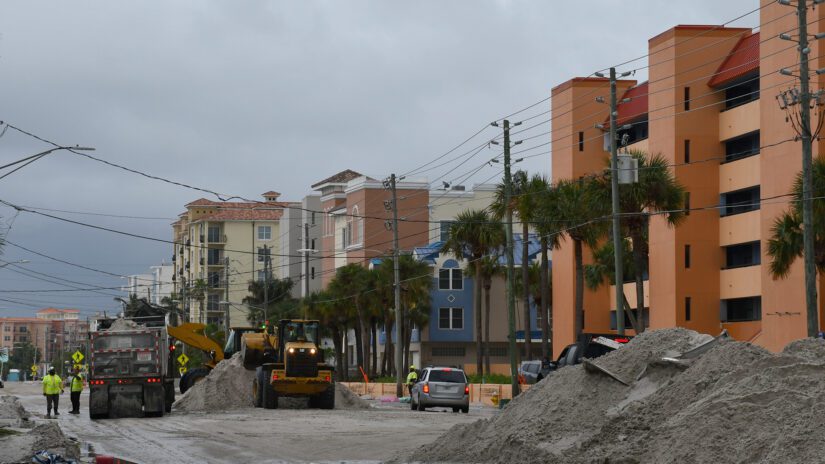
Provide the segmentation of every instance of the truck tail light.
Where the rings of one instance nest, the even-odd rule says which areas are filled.
[[[92,380],[88,382],[90,383],[88,384],[93,385],[103,385],[106,383],[102,380]]]
[[[423,386],[423,392],[428,394],[430,392],[429,385],[425,383]]]
[[[272,380],[278,380],[279,378],[279,374],[274,372],[273,372],[272,376]]]
[[[148,378],[147,381],[147,383],[160,383],[161,381],[161,379],[159,378]]]
[[[325,381],[329,382],[331,379],[332,378],[328,375],[326,376],[325,377]]]

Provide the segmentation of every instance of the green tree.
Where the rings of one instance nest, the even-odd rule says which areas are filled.
[[[770,271],[774,279],[785,279],[790,273],[792,264],[803,255],[802,199],[803,197],[801,171],[796,177],[791,191],[792,201],[787,211],[782,214],[775,219],[771,229],[771,235],[768,241],[768,254],[771,260]],[[818,273],[825,273],[825,202],[821,199],[825,194],[825,158],[815,157],[812,164],[812,196],[814,236],[814,261]]]
[[[204,303],[206,299],[208,291],[208,286],[207,282],[203,279],[196,279],[190,289],[190,296],[199,303],[199,322],[204,323],[207,319],[205,315],[204,307]]]
[[[584,325],[584,311],[583,306],[584,286],[583,249],[585,245],[593,250],[599,238],[603,236],[606,230],[605,216],[608,212],[605,206],[611,204],[598,201],[594,191],[598,188],[595,180],[591,178],[581,178],[576,180],[560,180],[553,189],[552,194],[548,195],[548,200],[540,203],[540,217],[546,222],[553,221],[559,231],[558,238],[568,237],[573,242],[575,262],[575,336],[577,340],[582,333]]]
[[[351,263],[336,270],[335,276],[327,288],[340,295],[352,296],[348,300],[354,308],[356,316],[356,355],[358,365],[367,370],[369,369],[368,363],[370,352],[370,343],[369,326],[370,310],[365,292],[373,288],[375,276],[363,266],[355,263]]]
[[[676,179],[669,167],[668,161],[661,155],[650,156],[642,151],[633,150],[626,152],[638,161],[638,183],[619,185],[619,200],[621,214],[622,236],[631,238],[634,269],[645,270],[649,259],[648,232],[650,214],[661,213],[670,227],[677,227],[685,218],[683,207],[686,190]],[[637,302],[635,331],[640,334],[645,329],[643,316],[644,302],[644,280],[643,272],[636,272],[635,281]],[[609,169],[606,174],[598,179],[597,200],[610,205],[611,191],[611,176]]]
[[[474,311],[476,322],[476,332],[477,374],[483,374],[481,301],[482,279],[481,259],[487,254],[501,246],[504,241],[504,231],[501,223],[495,221],[486,210],[470,210],[459,213],[451,225],[448,239],[442,246],[441,252],[451,253],[457,257],[469,257],[471,266],[475,269],[474,287],[475,291],[474,302]]]
[[[273,321],[283,318],[293,317],[297,311],[298,303],[288,301],[291,300],[290,293],[294,285],[293,280],[288,279],[270,279],[268,284],[262,280],[249,280],[248,285],[249,295],[243,298],[242,303],[248,306],[247,321],[255,327],[262,325],[267,319]]]
[[[506,215],[507,206],[518,215],[522,230],[522,266],[521,282],[522,286],[523,312],[525,336],[525,359],[532,359],[531,327],[530,314],[530,293],[528,284],[529,262],[529,234],[530,224],[534,222],[538,213],[538,198],[532,188],[541,186],[532,182],[526,171],[518,170],[512,176],[511,190],[512,194],[509,206],[505,203],[504,184],[498,185],[494,199],[490,209],[495,219],[501,221]]]
[[[403,332],[404,351],[405,355],[403,365],[411,365],[410,354],[411,337],[413,327],[417,327],[420,334],[428,324],[431,310],[432,269],[427,263],[415,260],[410,254],[404,254],[399,256],[399,264],[401,287],[401,303],[404,320]]]
[[[491,303],[491,288],[494,277],[502,275],[503,267],[499,265],[498,261],[500,256],[499,254],[485,256],[481,261],[481,272],[483,281],[484,297],[484,338],[483,343],[484,367],[487,374],[491,373],[490,360],[490,325]]]
[[[543,359],[552,357],[552,352],[548,337],[552,332],[552,287],[549,251],[558,248],[560,241],[560,232],[556,218],[542,216],[546,210],[543,205],[554,202],[555,189],[545,176],[537,174],[531,177],[528,190],[536,203],[534,217],[535,221],[534,226],[540,240],[541,258],[540,289],[541,303],[536,310],[541,312],[542,335],[541,350]]]
[[[42,358],[42,354],[40,350],[36,350],[35,346],[28,342],[23,342],[14,346],[9,355],[9,362],[4,365],[4,379],[10,369],[18,369],[21,375],[30,375],[32,365],[40,362]]]

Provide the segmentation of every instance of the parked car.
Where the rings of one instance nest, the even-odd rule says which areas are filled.
[[[613,335],[583,334],[581,340],[577,343],[566,346],[562,351],[555,363],[557,368],[581,363],[583,358],[594,359],[617,349],[629,342],[631,337],[619,336]]]
[[[458,368],[446,367],[426,367],[421,371],[418,382],[412,387],[410,403],[412,410],[424,411],[427,407],[451,407],[454,413],[460,411],[464,413],[469,413],[469,385],[464,371]]]
[[[530,361],[522,361],[518,371],[520,383],[530,384],[534,384],[548,376],[556,367],[555,363],[551,362],[547,363],[542,363],[542,361],[536,360]]]

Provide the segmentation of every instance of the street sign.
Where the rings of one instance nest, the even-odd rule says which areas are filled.
[[[83,370],[84,366],[83,364],[74,364],[73,368],[76,370],[81,371]]]
[[[183,366],[185,366],[188,362],[189,358],[188,357],[185,353],[181,353],[177,358],[178,362]]]
[[[76,364],[80,364],[84,358],[84,355],[78,350],[73,353],[72,358],[75,362]]]
[[[181,375],[185,373],[187,370],[187,368],[185,367],[179,367],[179,372]]]
[[[37,365],[32,365],[31,367],[31,371],[34,373],[38,372],[37,371]]]

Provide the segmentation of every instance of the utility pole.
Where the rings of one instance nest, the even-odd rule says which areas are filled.
[[[513,221],[513,213],[511,203],[512,189],[510,149],[510,122],[506,118],[503,122],[504,146],[504,193],[505,215],[505,232],[506,242],[505,251],[507,263],[506,272],[506,289],[508,313],[508,331],[512,394],[513,399],[520,392],[518,380],[516,356],[515,313],[514,272],[514,249],[512,225]],[[525,332],[525,338],[532,335]]]
[[[391,193],[393,244],[394,276],[395,334],[394,357],[394,361],[396,369],[396,391],[397,397],[401,397],[402,393],[403,372],[402,367],[402,341],[401,326],[402,318],[400,300],[401,302],[400,275],[400,261],[398,231],[398,212],[396,182],[396,178],[395,173],[391,174],[389,184]]]
[[[269,296],[268,294],[270,278],[269,273],[270,258],[268,245],[264,245],[264,306],[263,310],[264,314],[264,322],[266,323],[269,319],[268,310]]]
[[[809,39],[807,27],[807,0],[797,0],[797,9],[799,37],[798,45],[800,64],[799,74],[800,88],[784,92],[779,95],[780,108],[789,111],[791,106],[798,106],[799,119],[789,118],[802,143],[802,177],[803,191],[802,200],[803,234],[803,256],[807,325],[807,336],[815,337],[818,330],[816,275],[814,248],[814,235],[812,197],[812,141],[818,134],[822,127],[821,112],[819,125],[814,132],[811,123],[811,105],[812,97],[809,86]],[[780,34],[779,39],[793,41],[791,34]],[[789,69],[781,69],[780,75],[794,76]],[[786,6],[791,5],[788,0],[778,2]],[[818,75],[825,73],[825,68],[816,71]],[[818,93],[816,104],[820,105]],[[814,5],[820,1],[814,0]]]
[[[225,301],[224,308],[224,329],[225,339],[229,340],[228,339],[229,335],[230,325],[229,280],[229,258],[227,255],[224,259],[224,285],[225,289],[224,294]]]
[[[611,158],[611,182],[613,241],[614,249],[616,324],[618,335],[624,335],[625,329],[623,275],[623,247],[621,234],[618,172],[617,135],[617,107],[616,74],[615,68],[610,67],[610,127],[609,131]]]
[[[304,298],[309,298],[310,294],[310,271],[309,273],[310,268],[309,261],[310,253],[316,251],[310,247],[309,232],[310,224],[306,221],[304,224],[304,292]],[[304,319],[308,319],[308,305],[304,305]]]

